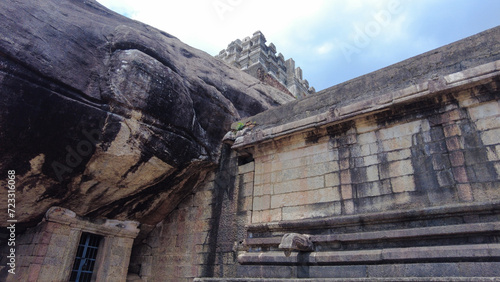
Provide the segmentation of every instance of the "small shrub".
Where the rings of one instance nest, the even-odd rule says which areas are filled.
[[[237,132],[238,131],[242,130],[245,126],[245,124],[241,122],[239,122],[236,127]]]

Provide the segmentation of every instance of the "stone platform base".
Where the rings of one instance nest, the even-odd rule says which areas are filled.
[[[426,282],[428,281],[433,282],[458,282],[493,281],[500,281],[500,277],[437,277],[407,277],[385,278],[375,278],[338,278],[316,279],[280,279],[258,278],[197,278],[193,280],[196,282],[243,282],[241,281],[250,282],[258,282],[262,281],[271,282],[281,282],[285,281],[290,282],[339,282],[341,281],[364,282],[380,281],[385,282],[421,282],[419,281]]]

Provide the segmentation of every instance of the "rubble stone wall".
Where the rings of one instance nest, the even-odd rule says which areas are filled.
[[[161,281],[191,281],[196,277],[204,276],[203,273],[207,259],[209,230],[212,222],[212,210],[214,175],[212,174],[200,188],[191,194],[163,221],[159,223],[144,241],[134,247],[132,254],[128,281]]]
[[[241,247],[246,236],[245,226],[250,223],[253,197],[254,163],[251,159],[245,160],[237,155],[230,147],[226,146],[223,153],[222,165],[217,171],[207,177],[204,183],[183,201],[164,221],[157,225],[144,241],[135,246],[132,255],[128,281],[191,281],[197,277],[235,277],[237,273],[237,261],[238,251]]]

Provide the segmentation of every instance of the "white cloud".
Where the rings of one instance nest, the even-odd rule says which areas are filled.
[[[334,44],[330,42],[326,42],[321,45],[317,47],[316,52],[317,50],[317,54],[322,55],[328,54],[333,50],[334,46]]]
[[[316,0],[303,1],[299,0],[277,0],[273,1],[263,0],[185,0],[181,1],[135,0],[97,0],[104,5],[136,20],[152,25],[177,37],[186,43],[214,55],[224,48],[233,40],[250,36],[257,30],[261,30],[266,36],[268,43],[273,42],[277,46],[278,52],[282,52],[287,58],[295,54],[306,52],[325,54],[332,50],[333,43],[325,43],[325,38],[317,38],[318,32],[330,29],[335,32],[357,24],[363,26],[371,19],[372,14],[387,6],[392,0],[366,1],[356,0],[352,1],[334,0],[336,1]],[[343,37],[349,35],[338,33]]]
[[[143,0],[139,1],[129,0],[98,0],[104,5],[116,11],[129,15],[134,19],[151,25],[167,32],[177,37],[186,43],[213,54],[217,52],[235,39],[250,36],[257,30],[261,30],[268,39],[280,39],[282,35],[290,33],[290,27],[301,22],[312,22],[316,14],[322,10],[325,0],[300,1],[234,0],[218,0],[206,1],[194,0],[172,1]]]
[[[264,33],[269,43],[274,43],[279,51],[287,58],[293,57],[296,62],[304,71],[304,75],[317,90],[367,72],[365,66],[371,70],[426,51],[450,42],[442,42],[442,37],[435,34],[447,34],[460,33],[458,21],[467,21],[455,15],[468,13],[470,9],[476,9],[475,14],[484,14],[498,10],[491,7],[500,2],[487,0],[474,2],[445,0],[421,0],[417,1],[397,0],[287,0],[187,0],[179,1],[163,0],[96,0],[111,9],[174,35],[185,43],[214,55],[227,46],[231,41],[249,36],[259,29]],[[500,22],[497,16],[490,15],[489,28]],[[318,81],[326,76],[334,77],[336,81]],[[479,24],[479,19],[468,19],[472,23]],[[447,9],[447,14],[442,14],[443,7]],[[346,63],[351,70],[346,71]]]

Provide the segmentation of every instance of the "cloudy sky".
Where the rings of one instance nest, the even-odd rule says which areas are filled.
[[[263,31],[268,44],[273,42],[286,59],[292,57],[303,70],[304,78],[319,91],[326,88],[477,33],[490,28],[500,25],[500,1],[496,0],[316,0],[186,0],[179,1],[162,0],[97,0],[103,5],[130,18],[141,21],[174,35],[187,44],[213,55],[217,54],[233,40],[250,36],[257,30]]]

